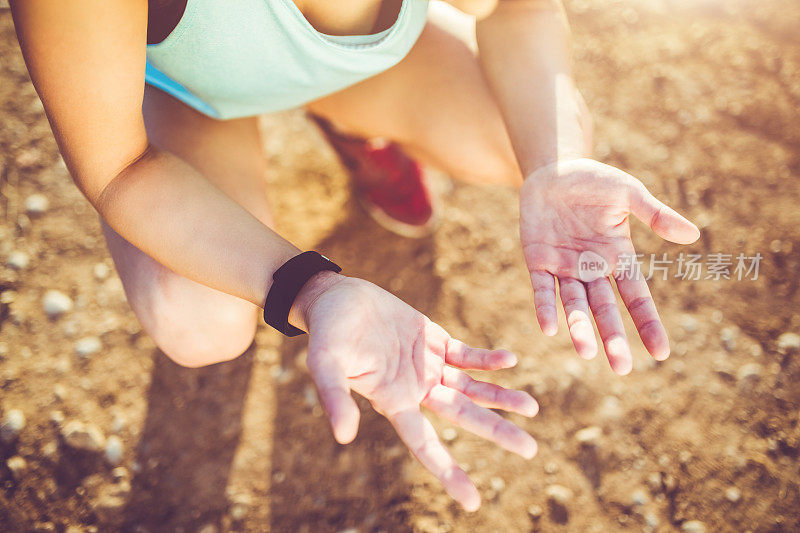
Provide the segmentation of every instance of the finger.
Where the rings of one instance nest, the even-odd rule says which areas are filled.
[[[451,422],[475,434],[491,441],[510,451],[529,459],[533,457],[537,450],[537,443],[529,434],[491,410],[479,406],[474,403],[463,393],[443,385],[435,385],[423,402],[424,406]]]
[[[426,468],[441,482],[448,494],[461,504],[465,510],[472,512],[480,508],[480,496],[477,490],[466,474],[458,465],[439,440],[433,427],[418,409],[401,411],[388,417],[400,437],[412,453],[420,462]]]
[[[543,333],[548,336],[556,335],[558,328],[555,292],[555,277],[551,274],[545,271],[534,271],[530,273],[534,294],[534,303],[537,319],[541,328]]]
[[[580,356],[585,359],[591,359],[595,357],[598,348],[594,330],[590,317],[590,311],[585,287],[583,283],[573,278],[559,278],[559,290],[562,303],[564,307],[567,323],[574,347]]]
[[[445,362],[450,365],[465,369],[486,370],[495,370],[514,367],[517,363],[517,357],[512,353],[506,350],[489,350],[473,348],[460,341],[451,338],[446,341],[445,352]]]
[[[634,215],[647,225],[657,234],[665,240],[681,244],[690,244],[696,241],[700,236],[699,229],[691,222],[679,214],[674,210],[656,198],[639,182],[632,189],[631,210]]]
[[[620,375],[628,374],[632,369],[632,358],[615,294],[608,278],[602,278],[587,284],[588,301],[608,359],[613,371]]]
[[[352,441],[357,434],[360,416],[359,410],[351,395],[347,379],[334,356],[330,353],[320,353],[310,352],[308,359],[309,371],[317,387],[321,404],[329,416],[334,435],[337,441],[342,444],[346,444]]]
[[[626,306],[644,344],[649,353],[658,361],[666,360],[670,352],[669,342],[666,331],[661,321],[647,283],[640,274],[632,277],[622,276],[615,280],[621,297]]]
[[[453,367],[444,366],[442,384],[463,393],[479,406],[495,409],[502,409],[506,411],[513,412],[529,417],[535,416],[539,410],[539,405],[531,395],[523,391],[507,389],[491,383],[475,380],[465,373]]]

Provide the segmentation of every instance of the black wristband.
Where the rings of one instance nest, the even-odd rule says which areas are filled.
[[[341,268],[324,256],[314,251],[307,251],[292,258],[275,271],[273,275],[273,283],[266,298],[263,317],[266,323],[285,335],[291,337],[302,334],[306,332],[289,324],[289,312],[299,292],[309,279],[319,272],[324,271],[340,272]]]

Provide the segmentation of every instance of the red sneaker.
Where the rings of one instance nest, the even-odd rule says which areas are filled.
[[[418,238],[430,235],[438,224],[437,210],[434,206],[433,197],[428,188],[422,166],[405,154],[397,143],[391,142],[380,143],[339,133],[327,120],[311,115],[345,166],[349,171],[355,196],[368,214],[380,225],[388,230],[405,237]]]

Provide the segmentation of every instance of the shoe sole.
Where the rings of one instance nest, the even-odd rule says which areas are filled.
[[[415,225],[402,222],[388,215],[381,209],[358,194],[355,194],[357,201],[364,211],[379,225],[386,230],[398,235],[408,238],[418,239],[428,237],[432,235],[440,225],[441,219],[437,202],[432,204],[432,214],[428,222],[422,225]]]

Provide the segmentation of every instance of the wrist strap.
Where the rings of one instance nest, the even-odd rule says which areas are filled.
[[[275,271],[273,275],[273,283],[267,296],[264,307],[264,319],[267,324],[287,336],[292,337],[305,333],[304,331],[289,324],[288,319],[290,310],[299,292],[309,279],[319,272],[326,271],[340,272],[341,268],[324,256],[314,251],[306,251],[292,258]]]

